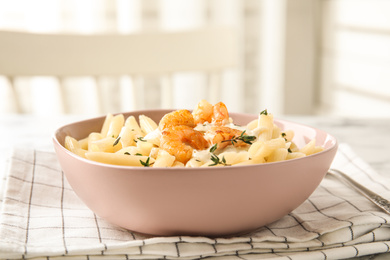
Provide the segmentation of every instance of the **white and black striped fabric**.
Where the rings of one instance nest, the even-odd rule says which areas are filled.
[[[315,192],[300,207],[276,222],[245,235],[227,238],[215,238],[182,236],[174,237],[148,237],[112,225],[97,216],[80,201],[67,182],[60,168],[54,153],[45,151],[20,149],[15,151],[9,161],[9,167],[1,200],[0,231],[0,259],[60,259],[64,258],[87,259],[264,259],[337,259],[381,253],[390,253],[390,216],[378,208],[364,197],[332,176],[327,176]],[[341,144],[332,167],[342,170],[369,188],[390,199],[390,181],[374,172],[371,167],[353,153],[348,145]]]

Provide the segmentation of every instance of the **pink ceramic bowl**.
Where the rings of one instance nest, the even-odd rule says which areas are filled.
[[[324,151],[299,159],[265,164],[241,166],[196,168],[157,168],[118,166],[99,163],[84,159],[64,149],[64,139],[67,134],[79,139],[84,138],[92,131],[100,132],[105,116],[67,125],[58,129],[53,137],[54,145],[59,161],[68,181],[76,193],[87,206],[99,216],[116,225],[140,233],[163,236],[184,235],[223,236],[247,232],[277,220],[295,209],[308,198],[320,183],[327,172],[336,153],[337,147],[336,139],[324,131],[292,122],[274,119],[275,123],[283,129],[295,131],[294,141],[300,148],[311,139],[316,138],[317,144],[325,147]],[[124,113],[125,117],[131,115],[138,116],[144,114],[158,122],[170,110],[147,110],[128,113]],[[257,115],[230,113],[235,123],[243,125],[256,118]]]

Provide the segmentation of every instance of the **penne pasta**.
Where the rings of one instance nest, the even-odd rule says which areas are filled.
[[[87,152],[85,155],[87,159],[98,162],[116,165],[131,166],[145,166],[145,164],[149,166],[153,164],[155,160],[153,158],[146,156],[129,155],[103,152]]]
[[[140,127],[134,116],[129,116],[126,120],[124,126],[126,126],[130,131],[135,132],[136,135],[139,136],[144,136]]]
[[[299,152],[291,152],[290,154],[289,152],[286,158],[287,160],[301,158],[306,156],[306,154]]]
[[[108,131],[112,120],[113,119],[113,115],[109,113],[110,114],[107,114],[102,127],[101,131],[101,135],[103,136],[107,136]]]
[[[171,155],[167,152],[163,150],[159,149],[158,154],[155,161],[153,165],[153,167],[170,167],[174,164],[175,158],[175,157]]]
[[[143,138],[139,138],[136,143],[136,146],[141,154],[144,155],[149,155],[153,147],[153,143],[147,142],[148,141],[141,139]]]
[[[80,145],[81,148],[85,150],[89,149],[88,148],[88,139],[89,141],[88,137],[83,139],[82,139],[78,141]]]
[[[254,119],[256,120],[253,120],[247,124],[246,128],[250,130],[253,130],[257,128],[258,126],[258,119]]]
[[[273,162],[282,161],[286,160],[288,154],[288,150],[285,148],[277,148],[268,156],[267,161],[268,162]]]
[[[300,152],[305,154],[306,155],[310,155],[314,153],[315,145],[315,139],[313,139],[308,143],[301,149],[300,148]]]
[[[264,111],[260,113],[258,121],[258,127],[261,129],[263,129],[259,135],[258,138],[259,141],[267,141],[272,139],[273,127],[274,126],[273,119],[273,115],[268,113],[267,110],[264,110]]]
[[[141,130],[146,134],[148,134],[154,131],[158,127],[156,123],[150,118],[144,115],[140,115],[139,118]]]
[[[108,152],[113,153],[121,149],[122,147],[121,143],[116,139],[112,137],[106,137],[101,139],[93,141],[90,142],[90,147],[89,151],[98,152]]]
[[[85,138],[78,140],[70,136],[65,137],[64,147],[70,151],[80,156],[94,161],[111,164],[144,167],[199,167],[247,165],[275,162],[300,158],[323,151],[324,147],[316,146],[316,139],[309,141],[304,147],[300,148],[293,142],[294,136],[294,131],[287,129],[282,129],[274,123],[273,115],[264,110],[259,115],[258,119],[251,121],[244,127],[234,125],[232,118],[226,118],[223,126],[210,121],[198,125],[194,128],[193,123],[186,121],[179,117],[184,127],[179,128],[185,132],[171,133],[178,127],[164,133],[159,127],[157,123],[148,116],[140,115],[137,121],[133,115],[125,119],[123,114],[107,114],[105,118],[100,132],[92,132]],[[184,161],[178,160],[175,154],[171,154],[164,145],[160,147],[164,135],[170,134],[178,148],[178,152],[186,152],[185,147],[193,144],[194,140],[204,139],[202,149],[194,150],[191,157]],[[192,134],[188,136],[182,136],[186,131]],[[209,129],[215,129],[210,134]],[[188,115],[189,113],[185,111],[183,113]]]
[[[96,147],[92,144],[95,142],[99,140],[103,139],[103,135],[101,133],[97,133],[93,132],[89,134],[88,139],[88,151],[98,150],[98,147]]]
[[[72,152],[73,153],[84,158],[85,158],[85,153],[88,151],[84,149],[83,149],[79,142],[74,138],[69,136],[66,136],[65,141],[65,148]]]
[[[123,126],[120,133],[119,132],[120,142],[123,148],[124,147],[136,145],[135,144],[137,137],[137,133],[130,128],[131,127],[124,125],[126,126]]]
[[[106,136],[115,138],[118,137],[123,125],[124,125],[124,118],[123,114],[120,114],[113,117],[109,125],[108,130]]]

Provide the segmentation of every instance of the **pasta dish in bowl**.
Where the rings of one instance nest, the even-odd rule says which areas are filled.
[[[146,110],[106,116],[73,123],[59,128],[53,137],[54,145],[60,164],[72,188],[91,210],[101,217],[114,224],[137,232],[154,235],[200,235],[215,236],[235,234],[252,230],[279,219],[293,210],[306,200],[319,184],[329,168],[337,149],[337,139],[324,131],[296,123],[275,119],[266,109],[257,115],[230,113],[222,102],[212,105],[202,100],[193,111],[183,110]]]

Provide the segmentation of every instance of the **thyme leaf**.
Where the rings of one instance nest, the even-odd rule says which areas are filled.
[[[225,166],[229,166],[230,165],[226,163],[226,160],[224,156],[223,156],[221,160],[217,155],[216,155],[212,153],[211,156],[211,158],[210,159],[214,162],[208,166],[214,166],[220,164]]]
[[[148,157],[146,161],[147,162],[143,162],[141,159],[140,162],[144,167],[150,167],[150,163],[149,160],[150,162],[150,157]]]
[[[225,140],[221,142],[231,142],[233,146],[238,141],[243,141],[243,142],[248,144],[252,144],[252,143],[256,138],[256,136],[253,136],[245,135],[246,130],[242,132],[240,136],[236,137],[234,135],[232,139]]]
[[[264,114],[262,115],[268,115],[268,112],[266,108],[265,111],[264,109],[261,113],[260,111],[260,115]]]
[[[148,142],[142,138],[144,137],[139,137],[137,138],[139,141],[146,142]]]
[[[209,149],[210,153],[216,152],[215,151],[217,148],[217,143],[215,144]]]
[[[113,144],[113,146],[117,145],[119,142],[121,138],[120,135],[115,141]]]

